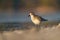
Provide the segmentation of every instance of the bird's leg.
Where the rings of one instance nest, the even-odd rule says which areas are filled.
[[[37,31],[41,30],[40,29],[40,25],[35,25],[36,32]]]
[[[40,29],[40,25],[36,25],[36,31],[39,31]]]
[[[40,25],[38,25],[38,30],[40,30]]]
[[[35,26],[35,30],[39,29],[38,28],[36,24]]]
[[[35,30],[37,27],[37,25],[35,25]]]

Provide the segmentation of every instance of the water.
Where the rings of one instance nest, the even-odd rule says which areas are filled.
[[[31,21],[30,18],[29,16],[28,18],[29,12],[13,12],[11,13],[7,12],[3,12],[1,13],[0,14],[0,23],[3,22],[30,22]],[[36,15],[42,16],[44,18],[49,20],[50,21],[55,20],[53,21],[57,21],[60,20],[60,12],[54,12],[44,15],[36,13],[38,14]]]

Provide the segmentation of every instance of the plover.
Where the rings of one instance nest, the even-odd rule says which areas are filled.
[[[30,15],[32,22],[36,25],[40,25],[42,21],[48,21],[40,16],[34,14],[34,12],[30,12],[28,18]]]

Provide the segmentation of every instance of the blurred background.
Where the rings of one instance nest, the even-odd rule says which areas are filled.
[[[59,40],[60,38],[60,0],[0,0],[0,40]],[[34,29],[35,26],[31,21],[30,17],[28,17],[30,11],[32,11],[37,15],[41,16],[49,21],[43,22],[41,22],[43,23],[39,26],[43,28],[40,30],[40,28],[38,33],[36,30],[37,29]]]
[[[29,13],[31,11],[35,12],[36,15],[42,16],[43,18],[48,19],[48,21],[50,24],[54,23],[55,24],[56,21],[57,23],[60,22],[60,0],[0,0],[0,26],[3,26],[3,27],[6,26],[8,28],[8,26],[10,27],[15,26],[13,27],[14,28],[14,27],[20,27],[21,26],[21,27],[24,27],[25,24],[25,27],[28,27],[30,25],[30,26],[33,25],[33,23],[31,23],[31,20],[30,17],[28,17]],[[30,22],[30,24],[29,23]],[[51,23],[51,22],[53,22]],[[13,25],[13,24],[15,24]],[[8,25],[7,25],[8,24]],[[28,25],[27,24],[28,24]],[[3,25],[4,25],[4,26]]]
[[[31,21],[30,18],[27,17],[29,13],[29,11],[33,11],[38,15],[43,17],[49,20],[50,21],[55,21],[53,20],[57,21],[55,20],[60,21],[60,0],[0,0],[0,22],[27,22]]]

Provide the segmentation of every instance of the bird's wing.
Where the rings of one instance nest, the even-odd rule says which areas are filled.
[[[42,22],[43,21],[48,21],[48,20],[41,17],[40,16]]]
[[[35,14],[35,18],[41,21],[41,20],[40,16],[36,15]]]
[[[48,20],[41,17],[42,16],[34,15],[38,17],[37,18],[41,21],[48,21]]]

